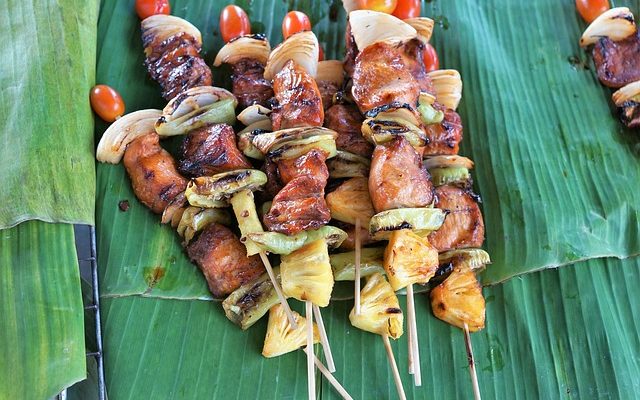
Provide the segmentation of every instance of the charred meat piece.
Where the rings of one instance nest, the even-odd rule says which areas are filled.
[[[444,185],[436,188],[436,198],[435,207],[439,208],[448,213],[443,224],[440,229],[430,234],[428,238],[429,242],[441,252],[453,249],[472,247],[481,247],[484,240],[484,225],[481,212],[478,204],[479,198],[469,189],[465,189],[452,185]]]
[[[185,190],[188,181],[177,172],[174,158],[159,145],[159,135],[152,133],[137,138],[128,145],[124,155],[124,164],[131,180],[134,192],[139,200],[155,213],[161,214],[167,206],[174,198]]]
[[[336,93],[340,91],[341,87],[340,85],[334,82],[328,81],[317,81],[318,88],[320,92],[322,101],[323,107],[325,111],[333,105],[333,98]]]
[[[618,107],[620,118],[621,120],[627,127],[632,129],[640,127],[640,103],[630,100],[623,103],[621,107]]]
[[[282,183],[278,174],[278,164],[267,157],[264,163],[262,168],[263,172],[267,175],[267,182],[265,186],[265,191],[269,199],[271,199],[276,196],[278,192],[284,187],[283,183]]]
[[[350,22],[347,22],[345,34],[346,49],[345,50],[345,58],[343,64],[344,69],[348,76],[352,77],[358,51],[353,35],[351,33]]]
[[[424,207],[430,204],[433,200],[433,187],[428,171],[423,167],[421,157],[403,136],[398,136],[387,144],[376,146],[373,154],[369,179],[369,189],[373,205],[376,212],[399,208]]]
[[[338,149],[346,151],[368,158],[370,158],[373,151],[373,145],[364,138],[361,131],[361,126],[364,119],[357,108],[355,106],[336,104],[327,110],[325,116],[325,127],[333,130],[337,132],[336,145]]]
[[[198,238],[187,246],[187,252],[190,259],[199,266],[205,277],[210,290],[215,297],[224,297],[242,285],[253,280],[265,272],[261,259],[256,255],[247,258],[245,246],[233,232],[223,225],[213,223],[205,228]]]
[[[162,95],[166,100],[170,100],[181,92],[193,87],[211,85],[212,81],[211,71],[199,54],[200,50],[200,44],[189,34],[183,32],[174,35],[159,43],[153,34],[143,34],[143,42],[146,56],[145,65],[151,77],[162,86]]]
[[[328,181],[329,173],[325,162],[327,158],[327,154],[324,154],[321,150],[313,149],[307,153],[294,159],[277,161],[277,164],[280,180],[283,184],[287,184],[292,180],[300,176],[308,176],[324,182]]]
[[[435,95],[435,90],[431,79],[428,75],[423,60],[423,54],[425,47],[424,43],[418,39],[412,39],[404,45],[403,62],[411,72],[415,80],[419,83],[421,92],[426,92]]]
[[[273,90],[269,81],[264,78],[264,64],[257,60],[247,58],[239,61],[231,65],[232,71],[232,90],[242,108],[255,104],[259,104],[264,106],[268,106],[268,102],[273,96]]]
[[[185,139],[181,148],[181,157],[178,168],[181,173],[190,177],[209,176],[218,173],[238,169],[251,168],[251,165],[236,145],[235,134],[232,128],[225,124],[213,124],[189,133]]]
[[[444,111],[444,118],[442,122],[438,124],[425,125],[425,130],[428,140],[428,142],[424,149],[424,155],[453,155],[458,153],[459,149],[459,143],[462,141],[463,129],[460,116],[456,112],[436,103],[433,108]]]
[[[286,63],[281,71],[276,74],[273,81],[273,87],[276,103],[271,114],[273,131],[289,128],[309,126],[322,126],[324,118],[324,113],[321,96],[317,85],[315,79],[308,74],[303,68],[297,65],[294,61],[291,60]]]
[[[606,37],[601,38],[596,44],[593,50],[593,57],[599,79],[603,85],[614,88],[619,88],[635,81],[640,80],[640,36],[637,34],[616,42]]]

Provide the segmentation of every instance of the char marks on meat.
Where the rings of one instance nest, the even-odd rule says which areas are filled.
[[[319,80],[321,81],[317,81],[318,88],[320,92],[322,101],[323,107],[325,111],[333,105],[333,98],[335,94],[341,90],[341,85],[331,81],[323,81]]]
[[[247,258],[245,246],[232,231],[222,225],[214,223],[205,228],[196,240],[191,242],[187,247],[188,256],[203,272],[210,290],[215,297],[224,297],[242,285],[260,276],[265,270],[260,258],[256,255]]]
[[[237,147],[235,139],[235,134],[232,128],[225,124],[213,124],[201,128],[190,133],[186,137],[181,148],[181,158],[179,164],[179,171],[185,175],[191,177],[208,176],[227,171],[246,168],[251,168],[251,165],[242,153]]]
[[[361,132],[361,127],[363,118],[356,106],[337,104],[327,110],[325,116],[325,127],[333,130],[337,132],[336,145],[338,149],[346,151],[368,158],[370,158],[373,151],[373,145],[364,138]]]
[[[425,131],[428,139],[428,143],[424,148],[424,155],[454,155],[458,153],[459,149],[459,143],[461,142],[463,134],[463,128],[459,114],[451,109],[447,109],[443,106],[436,103],[433,107],[444,112],[444,118],[442,122],[438,124],[430,124],[425,126]]]
[[[232,90],[238,101],[241,108],[256,104],[267,106],[269,101],[273,96],[273,90],[270,82],[264,78],[264,64],[256,59],[242,59],[231,65],[232,71]]]
[[[135,196],[155,213],[161,214],[172,200],[186,189],[187,180],[178,173],[174,160],[171,155],[159,145],[159,135],[152,133],[137,138],[128,145],[124,155],[124,165],[130,177]]]
[[[305,154],[293,159],[283,160],[278,161],[277,165],[280,181],[285,185],[298,176],[310,176],[326,183],[329,176],[328,169],[325,162],[328,156],[327,154],[317,149],[313,149]]]
[[[344,61],[343,66],[345,71],[348,76],[352,77],[355,63],[358,52],[357,46],[354,38],[351,32],[350,22],[348,21],[346,26],[345,37],[346,47],[345,52],[346,52]]]
[[[640,80],[640,33],[619,41],[613,41],[606,37],[601,38],[596,44],[593,50],[593,56],[597,71],[598,76],[601,82],[606,86],[614,88],[619,88],[633,82]]]
[[[443,224],[440,229],[430,234],[428,238],[429,242],[440,252],[455,249],[473,247],[481,247],[484,240],[484,225],[481,212],[478,203],[478,197],[470,189],[462,188],[452,185],[444,185],[436,188],[436,198],[435,207],[439,208],[448,213]]]
[[[369,189],[373,205],[376,212],[399,208],[424,207],[430,204],[433,200],[433,186],[428,172],[422,164],[421,156],[417,152],[404,137],[398,136],[388,143],[376,146],[373,154],[369,178]]]
[[[273,130],[277,130],[297,127],[312,126],[322,126],[324,118],[324,113],[321,96],[317,85],[315,79],[308,74],[303,68],[297,65],[294,61],[290,60],[284,66],[275,76],[273,82],[273,88],[275,95],[275,103],[271,115]]]

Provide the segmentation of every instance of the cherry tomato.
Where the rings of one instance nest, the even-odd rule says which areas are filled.
[[[576,0],[576,6],[577,10],[584,20],[588,23],[590,23],[594,20],[600,15],[609,9],[610,5],[608,0]]]
[[[241,8],[235,5],[229,5],[225,7],[220,15],[219,25],[223,40],[227,42],[239,36],[251,34],[251,29],[249,19],[245,11]]]
[[[397,0],[397,5],[393,11],[393,15],[402,20],[410,18],[415,18],[420,16],[421,8],[421,0]]]
[[[158,14],[170,14],[170,5],[168,0],[136,0],[135,5],[135,9],[140,19],[144,19],[150,16]]]
[[[439,61],[437,53],[433,46],[429,44],[426,44],[423,53],[423,61],[427,72],[433,71],[439,69]]]
[[[299,32],[303,31],[307,31],[311,30],[311,24],[310,20],[308,16],[302,12],[298,11],[289,11],[283,20],[282,27],[282,31],[284,39],[286,39],[292,35]]]
[[[390,14],[393,12],[396,7],[398,0],[357,0],[358,6],[359,9],[363,9],[375,11],[382,12]]]
[[[319,47],[319,52],[318,61],[323,61],[324,59],[324,51],[322,47],[320,45]]]
[[[90,92],[90,103],[95,113],[102,119],[107,122],[112,122],[124,114],[125,106],[122,98],[116,90],[106,85],[101,84],[93,87]]]

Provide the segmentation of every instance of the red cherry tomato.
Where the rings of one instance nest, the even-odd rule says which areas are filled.
[[[363,9],[375,11],[382,12],[390,14],[393,12],[396,7],[398,0],[357,0],[358,6],[359,9]]]
[[[433,71],[439,69],[439,60],[436,51],[432,45],[426,43],[423,53],[423,61],[427,72]]]
[[[144,19],[150,16],[158,14],[170,14],[170,5],[168,0],[136,0],[135,5],[135,9],[140,19]]]
[[[402,20],[410,18],[415,18],[420,16],[421,8],[421,0],[397,0],[397,5],[394,11],[393,10],[393,15]]]
[[[125,106],[122,98],[118,92],[109,86],[100,84],[93,87],[90,92],[90,103],[95,113],[102,119],[107,122],[112,122],[124,114]]]
[[[320,45],[319,47],[319,52],[318,61],[323,61],[324,59],[324,51],[322,47]]]
[[[311,23],[309,17],[305,14],[299,11],[289,11],[283,20],[282,27],[282,31],[284,39],[286,39],[292,35],[299,32],[311,30]]]
[[[245,11],[241,8],[235,5],[228,5],[223,10],[220,15],[219,25],[223,40],[227,42],[239,36],[250,34],[251,30],[249,19]]]
[[[577,10],[583,19],[588,23],[590,23],[594,20],[600,15],[611,8],[608,0],[576,0],[576,6]]]

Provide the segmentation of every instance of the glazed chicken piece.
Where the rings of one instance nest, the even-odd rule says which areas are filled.
[[[463,128],[460,117],[455,111],[448,109],[436,102],[433,108],[444,111],[444,118],[442,122],[438,124],[432,124],[426,125],[424,129],[428,140],[428,142],[423,151],[423,155],[454,155],[458,153],[459,149],[459,143],[461,142],[463,134]]]
[[[161,85],[162,95],[166,100],[170,100],[183,91],[193,87],[211,85],[212,81],[211,71],[200,55],[200,45],[192,36],[184,32],[178,33],[161,42],[160,43],[155,35],[143,32],[142,38],[146,56],[145,65],[151,77]]]
[[[328,81],[317,80],[316,82],[321,95],[322,102],[325,113],[333,104],[333,98],[336,93],[341,90],[341,86],[334,82]]]
[[[231,126],[224,124],[214,124],[200,128],[186,136],[181,148],[181,156],[178,168],[181,173],[187,176],[192,177],[209,176],[217,173],[239,169],[251,168],[251,165],[236,145],[236,136]]]
[[[224,297],[242,285],[255,279],[266,271],[258,255],[247,257],[245,246],[233,232],[223,225],[213,223],[205,228],[196,240],[190,243],[187,248],[188,257],[199,266],[205,277],[210,290],[215,297]]]
[[[430,204],[433,200],[433,186],[428,171],[423,167],[421,157],[403,136],[398,136],[390,142],[376,146],[373,154],[369,178],[369,189],[373,205],[376,212],[399,208],[424,207]]]
[[[294,61],[290,60],[284,66],[281,71],[276,74],[273,81],[273,88],[275,95],[275,102],[271,115],[273,131],[289,128],[309,126],[322,126],[324,118],[324,113],[321,96],[317,85],[315,79],[308,74],[303,68],[297,65]]]
[[[478,204],[479,198],[469,189],[465,189],[452,185],[444,185],[436,188],[436,198],[435,207],[441,209],[447,213],[445,220],[441,228],[429,235],[428,240],[439,252],[462,248],[475,247],[481,247],[484,240],[484,225],[482,215]]]
[[[135,195],[145,205],[155,213],[161,214],[172,200],[184,191],[188,181],[178,173],[174,160],[171,155],[159,145],[159,135],[152,133],[137,138],[128,145],[124,155],[124,165],[130,177]]]
[[[353,35],[351,33],[350,23],[348,20],[345,33],[345,41],[346,45],[345,52],[345,58],[343,63],[343,67],[346,73],[350,77],[352,77],[358,51]]]
[[[415,80],[419,83],[421,92],[426,92],[431,94],[435,94],[435,90],[431,79],[428,75],[424,63],[423,54],[425,47],[424,43],[418,39],[413,39],[404,44],[403,50],[403,62],[411,72]]]
[[[267,175],[267,182],[265,185],[265,193],[268,199],[271,199],[276,196],[278,192],[282,189],[284,185],[282,183],[278,174],[278,168],[277,163],[271,160],[267,157],[262,167],[262,171]]]
[[[232,90],[238,101],[240,107],[243,108],[255,104],[259,104],[265,106],[269,105],[269,101],[273,96],[273,90],[269,81],[264,78],[264,64],[258,60],[246,58],[248,59],[242,59],[231,65],[232,71]]]
[[[314,149],[301,156],[294,159],[277,161],[277,165],[280,181],[285,185],[297,177],[302,176],[308,176],[324,182],[328,181],[329,173],[325,162],[328,155],[320,150]]]
[[[597,71],[598,77],[603,85],[614,88],[619,88],[633,82],[640,80],[640,36],[637,34],[616,42],[606,37],[601,38],[596,44],[593,50],[593,56]]]
[[[349,105],[335,104],[326,111],[325,118],[325,127],[333,130],[337,132],[336,145],[338,149],[346,151],[368,158],[370,158],[373,151],[373,145],[364,138],[361,131],[361,126],[364,119],[356,107]]]

